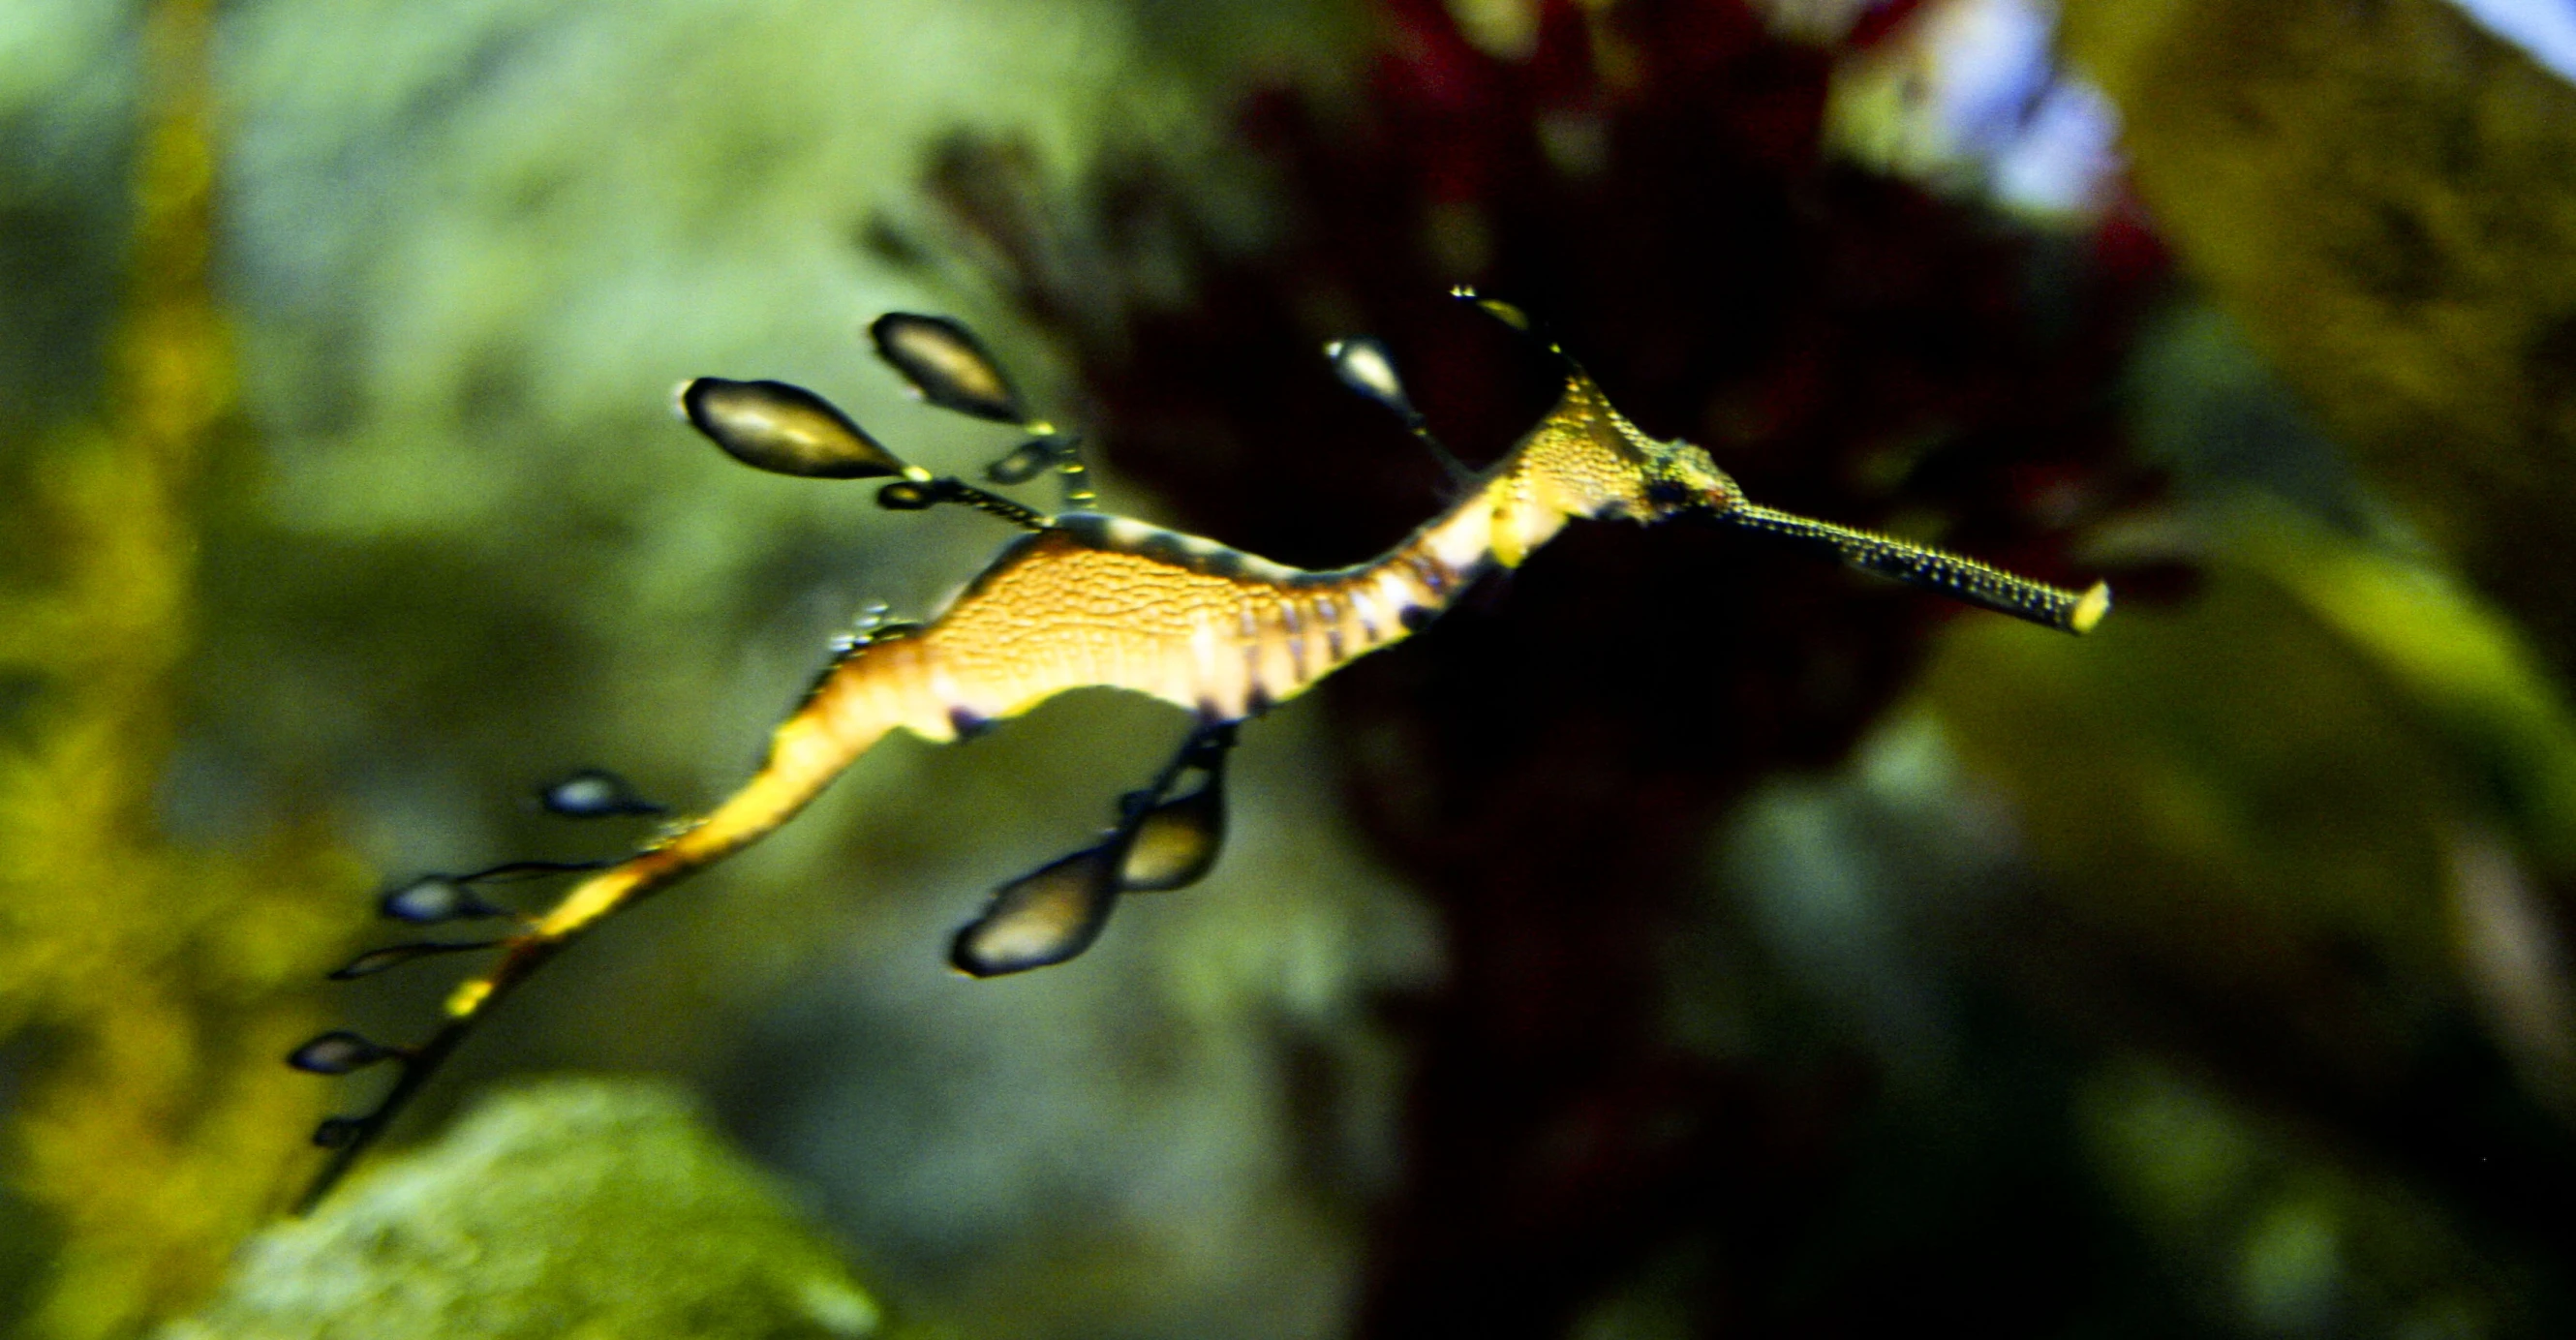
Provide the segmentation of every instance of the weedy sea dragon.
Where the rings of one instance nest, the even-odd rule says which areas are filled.
[[[491,949],[498,961],[449,996],[442,1026],[417,1046],[389,1046],[336,1030],[298,1047],[289,1064],[330,1076],[391,1060],[399,1077],[371,1111],[326,1119],[314,1141],[334,1152],[302,1203],[322,1197],[493,1007],[544,965],[613,914],[749,845],[783,824],[877,742],[898,728],[935,742],[954,741],[1073,689],[1105,685],[1149,695],[1194,713],[1200,725],[1150,784],[1121,798],[1114,824],[1099,840],[1004,885],[950,946],[953,966],[979,978],[1063,962],[1093,943],[1122,892],[1183,888],[1213,866],[1224,830],[1223,767],[1238,724],[1302,693],[1346,663],[1417,633],[1488,570],[1516,567],[1574,518],[1655,523],[1686,514],[1820,548],[1855,566],[2053,628],[2082,634],[2109,609],[2107,586],[2072,593],[1937,550],[1753,505],[1699,446],[1650,439],[1614,409],[1588,375],[1550,341],[1564,384],[1553,409],[1488,470],[1469,473],[1428,432],[1377,341],[1339,340],[1325,349],[1343,383],[1395,413],[1451,467],[1462,496],[1383,556],[1350,567],[1309,572],[1131,519],[1095,513],[1075,438],[1030,415],[994,361],[963,327],[943,318],[890,313],[870,326],[878,353],[931,404],[1024,429],[1031,438],[986,471],[1004,485],[1058,472],[1068,510],[1052,515],[900,460],[819,396],[784,383],[700,378],[680,388],[680,407],[690,423],[736,459],[767,472],[828,479],[889,478],[876,500],[899,511],[956,503],[1024,528],[941,613],[921,624],[877,623],[851,638],[773,735],[756,773],[726,800],[619,861],[587,864],[517,862],[468,875],[423,877],[383,895],[385,916],[421,924],[516,915],[477,893],[478,885],[569,871],[586,875],[552,906],[496,940],[402,944],[363,955],[331,976],[357,978],[427,955]],[[574,816],[652,812],[611,775],[591,770],[545,790],[547,808]],[[1458,295],[1526,334],[1533,325],[1516,307],[1460,289]]]

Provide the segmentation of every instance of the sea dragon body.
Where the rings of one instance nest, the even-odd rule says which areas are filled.
[[[1300,570],[1193,535],[1094,512],[1065,512],[1015,540],[939,614],[916,629],[851,646],[776,730],[752,779],[713,810],[627,859],[582,881],[512,943],[491,973],[461,984],[447,1004],[451,1021],[470,1018],[582,933],[625,906],[727,857],[782,825],[883,737],[900,728],[933,742],[952,742],[1076,688],[1115,687],[1159,698],[1212,723],[1244,721],[1300,694],[1349,661],[1399,642],[1426,625],[1490,567],[1514,568],[1576,517],[1652,521],[1684,508],[1734,510],[1742,494],[1697,446],[1654,442],[1621,416],[1578,368],[1552,411],[1454,505],[1379,557],[1345,569]]]
[[[1147,695],[1196,714],[1204,736],[1296,697],[1350,661],[1396,644],[1428,625],[1486,571],[1516,567],[1576,518],[1653,523],[1688,513],[1830,546],[1851,562],[2065,631],[2086,632],[2109,606],[2105,587],[2076,595],[1958,557],[1753,506],[1699,446],[1651,439],[1615,410],[1584,370],[1565,359],[1562,393],[1548,414],[1442,512],[1382,555],[1351,567],[1308,571],[1135,520],[1078,510],[1044,518],[1008,503],[961,498],[1030,526],[933,619],[850,644],[775,730],[752,778],[712,810],[575,884],[554,906],[497,943],[499,960],[448,997],[444,1025],[418,1048],[380,1048],[344,1033],[327,1034],[298,1053],[297,1064],[332,1074],[384,1056],[403,1062],[402,1076],[372,1113],[327,1121],[315,1138],[336,1152],[305,1201],[321,1196],[485,1012],[557,954],[616,912],[733,854],[780,827],[889,733],[902,729],[933,742],[955,741],[1073,689],[1108,686]],[[1107,909],[1041,887],[1050,867],[1024,881],[1057,904],[1019,913],[1071,949],[996,969],[1005,972],[1078,953]],[[1108,881],[1135,845],[1145,808],[1137,805],[1112,842],[1057,864],[1095,858],[1094,881]],[[902,473],[908,487],[955,485],[897,463],[867,473]],[[822,407],[824,435],[856,429],[807,393],[779,387]],[[340,1047],[321,1065],[307,1056],[328,1041]],[[1147,795],[1158,801],[1189,753]]]

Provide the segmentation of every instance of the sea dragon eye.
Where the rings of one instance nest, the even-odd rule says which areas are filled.
[[[1664,508],[1676,508],[1688,505],[1694,500],[1694,492],[1687,486],[1676,480],[1658,479],[1649,482],[1645,488],[1645,496],[1649,502]]]

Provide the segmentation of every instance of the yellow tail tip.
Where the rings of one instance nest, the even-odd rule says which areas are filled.
[[[2070,631],[2079,635],[2090,632],[2111,608],[2111,592],[2106,582],[2097,581],[2077,602],[2069,617],[2068,624]]]
[[[450,996],[444,1007],[450,1018],[465,1018],[477,1012],[492,993],[492,982],[487,978],[477,978],[461,983]]]

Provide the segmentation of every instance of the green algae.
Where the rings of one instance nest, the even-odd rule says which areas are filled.
[[[689,1101],[667,1085],[565,1078],[486,1100],[436,1144],[381,1164],[304,1219],[276,1224],[245,1246],[235,1275],[203,1313],[163,1329],[160,1340],[408,1340],[412,1337],[665,1337],[697,1340],[837,1340],[880,1333],[881,1309],[768,1179],[727,1148]]]

